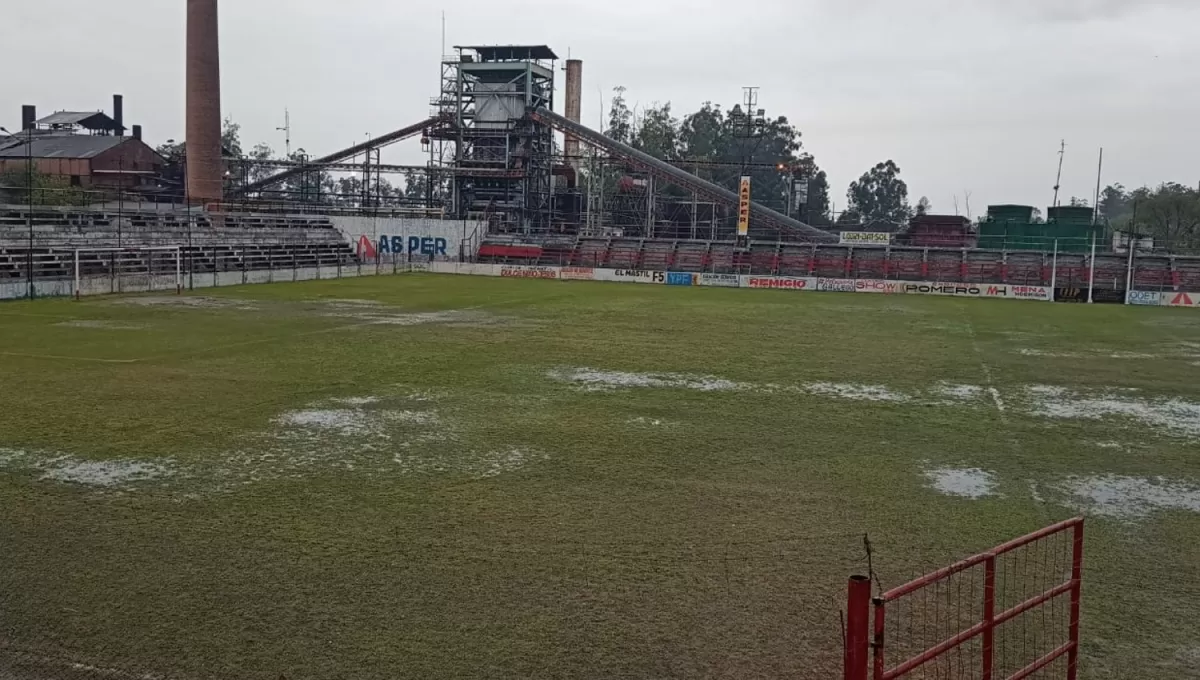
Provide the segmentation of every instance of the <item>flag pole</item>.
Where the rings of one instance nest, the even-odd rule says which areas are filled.
[[[1052,297],[1056,288],[1058,259],[1058,240],[1055,238],[1053,249],[1052,269],[1050,286],[1052,290]]]
[[[1127,270],[1127,276],[1125,300],[1126,305],[1130,304],[1130,299],[1133,287],[1134,256],[1136,247],[1136,239],[1130,233],[1128,244],[1129,254]]]
[[[1088,303],[1090,304],[1094,302],[1093,292],[1094,294],[1096,243],[1096,236],[1094,232],[1093,235],[1089,265],[1089,274]]]

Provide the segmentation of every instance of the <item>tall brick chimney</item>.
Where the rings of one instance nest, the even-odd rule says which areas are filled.
[[[567,59],[566,64],[566,94],[565,117],[576,123],[581,123],[582,71],[583,62],[577,59]],[[564,153],[568,159],[567,163],[577,169],[581,166],[580,151],[580,140],[570,134],[564,134]]]
[[[221,149],[221,125],[218,0],[187,0],[186,95],[186,153],[188,196],[192,202],[220,201],[223,197],[223,181]]]

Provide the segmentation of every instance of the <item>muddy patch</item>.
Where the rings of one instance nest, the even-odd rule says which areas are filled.
[[[1163,477],[1143,478],[1115,475],[1070,477],[1058,489],[1069,497],[1068,504],[1075,509],[1093,514],[1122,519],[1139,519],[1161,510],[1180,510],[1200,513],[1200,486],[1167,479]]]
[[[200,296],[137,296],[117,300],[112,304],[146,307],[168,307],[198,309],[227,309],[250,310],[257,309],[257,305],[252,301],[235,299]]]
[[[977,468],[938,468],[925,471],[924,476],[931,487],[941,493],[947,495],[971,499],[979,499],[999,495],[996,491],[997,485],[993,473]]]
[[[587,368],[570,368],[547,371],[547,376],[556,381],[574,384],[586,391],[596,392],[640,388],[668,388],[704,391],[734,391],[748,388],[744,384],[712,376],[672,373],[640,373],[609,371]]]
[[[1133,390],[1123,390],[1097,394],[1087,394],[1074,392],[1066,388],[1050,386],[1032,386],[1026,389],[1033,413],[1046,418],[1102,420],[1108,418],[1122,418],[1140,423],[1162,433],[1178,436],[1200,437],[1200,403],[1192,402],[1177,398],[1151,398],[1143,397]]]
[[[53,324],[58,327],[83,329],[112,330],[132,331],[145,329],[148,325],[129,322],[102,320],[73,320]]]

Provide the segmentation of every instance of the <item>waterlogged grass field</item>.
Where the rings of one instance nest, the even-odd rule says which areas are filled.
[[[1200,315],[1191,310],[970,300],[405,275],[234,288],[200,294],[25,302],[0,305],[0,677],[364,678],[499,677],[832,677],[839,667],[844,580],[871,567],[883,588],[1077,513],[1088,516],[1084,582],[1082,678],[1195,678],[1200,669]]]

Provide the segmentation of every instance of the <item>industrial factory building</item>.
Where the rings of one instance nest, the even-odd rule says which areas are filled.
[[[42,118],[36,118],[36,107],[29,105],[22,107],[22,129],[20,133],[0,139],[0,174],[28,172],[31,159],[33,170],[40,175],[59,180],[59,184],[83,189],[132,191],[151,187],[162,174],[166,161],[152,148],[141,140],[141,126],[133,126],[131,136],[126,136],[123,120],[123,100],[121,95],[114,95],[112,117],[100,111],[59,111]]]

